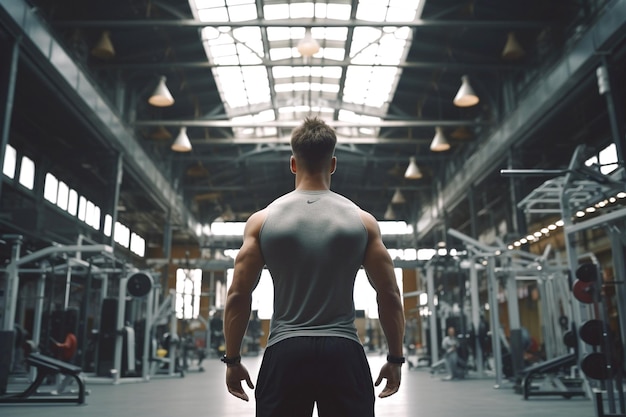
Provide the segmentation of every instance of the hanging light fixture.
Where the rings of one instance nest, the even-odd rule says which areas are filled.
[[[111,41],[110,36],[110,32],[105,30],[102,33],[96,45],[92,48],[91,53],[94,57],[101,59],[112,59],[115,55],[115,50]]]
[[[384,214],[384,219],[387,220],[395,220],[396,216],[395,217],[395,213],[391,204],[389,204],[385,213]]]
[[[507,41],[501,55],[503,59],[512,61],[520,59],[524,57],[525,51],[519,43],[516,37],[514,32],[510,31],[507,35]]]
[[[399,188],[396,188],[395,192],[391,200],[391,203],[394,204],[404,204],[406,201],[404,196]]]
[[[163,125],[157,127],[149,133],[149,137],[156,140],[170,140],[172,139],[172,135],[168,129],[167,130]]]
[[[236,217],[236,216],[231,207],[229,206],[231,205],[227,205],[226,208],[222,214],[221,218],[222,217],[224,221],[234,221]]]
[[[317,53],[320,49],[320,45],[312,36],[311,28],[306,28],[304,37],[298,42],[297,49],[300,54],[304,57],[310,57]]]
[[[431,143],[430,147],[431,151],[438,152],[446,151],[450,149],[450,145],[445,136],[441,127],[436,127],[436,133]]]
[[[478,96],[475,93],[469,82],[469,77],[466,75],[462,75],[462,84],[455,97],[453,101],[454,104],[459,107],[469,107],[478,104],[479,100]]]
[[[192,150],[192,146],[186,132],[186,127],[181,127],[179,134],[174,142],[171,147],[172,150],[178,152],[189,152]]]
[[[462,125],[463,126],[459,126],[451,132],[449,136],[454,139],[463,140],[467,140],[472,138],[473,134],[471,130],[466,126]]]
[[[166,82],[166,76],[161,76],[160,80],[157,86],[152,94],[148,100],[151,105],[158,107],[166,107],[170,106],[174,104],[174,99],[172,95],[167,87]]]
[[[415,157],[411,156],[413,157],[410,157],[410,162],[405,172],[404,177],[408,179],[419,179],[423,176],[416,163]]]

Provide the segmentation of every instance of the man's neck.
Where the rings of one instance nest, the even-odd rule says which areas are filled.
[[[321,175],[309,175],[300,177],[296,176],[295,190],[307,190],[311,191],[316,190],[330,190],[330,179],[320,174]]]

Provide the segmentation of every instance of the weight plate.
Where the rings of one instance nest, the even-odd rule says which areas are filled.
[[[130,294],[134,297],[143,297],[147,295],[152,288],[153,282],[152,277],[148,274],[144,272],[138,272],[133,274],[128,278],[127,285],[127,289]]]
[[[575,298],[579,301],[586,304],[590,304],[594,302],[594,291],[593,282],[585,282],[578,279],[574,282],[572,290]]]
[[[598,269],[596,265],[592,263],[584,263],[579,266],[576,271],[576,277],[582,281],[587,282],[592,282],[598,280]]]
[[[575,331],[570,330],[566,332],[565,332],[563,336],[563,341],[566,346],[570,348],[575,348],[576,346],[576,336],[574,332]]]
[[[604,380],[612,378],[615,374],[615,370],[613,367],[607,368],[608,361],[605,355],[600,352],[594,352],[586,355],[581,362],[581,369],[588,378],[599,380]]]
[[[596,319],[590,319],[582,324],[579,329],[579,333],[581,338],[584,342],[593,346],[599,346],[602,344],[602,340],[604,332],[604,325],[603,321]]]

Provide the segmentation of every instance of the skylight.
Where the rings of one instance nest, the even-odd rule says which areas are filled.
[[[351,0],[292,1],[288,3],[280,0],[265,0],[259,9],[254,0],[189,0],[195,19],[212,24],[201,30],[201,35],[218,89],[228,116],[240,121],[257,122],[300,119],[305,116],[315,114],[327,119],[335,118],[346,121],[376,121],[385,117],[401,76],[399,65],[406,59],[412,38],[412,28],[402,25],[419,19],[424,0],[359,0],[353,15]],[[298,51],[298,42],[304,37],[307,19],[311,22],[311,34],[321,47],[312,57],[302,57]],[[235,136],[255,135],[265,137],[281,135],[277,128],[234,128]],[[376,136],[379,129],[368,127],[342,129],[339,133],[346,136]],[[260,20],[267,22],[267,26],[241,26],[242,22]],[[390,26],[360,26],[359,21],[383,23],[388,21]],[[281,26],[296,18],[298,26]],[[322,27],[324,19],[333,22],[332,26]],[[339,22],[345,21],[345,26],[334,27]],[[227,23],[237,23],[234,28]],[[356,21],[349,20],[354,14]]]

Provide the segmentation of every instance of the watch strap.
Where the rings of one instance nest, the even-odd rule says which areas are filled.
[[[241,356],[239,355],[235,357],[227,357],[225,354],[221,359],[222,362],[228,365],[235,365],[240,363],[241,361]]]
[[[388,354],[387,357],[387,362],[394,364],[401,364],[405,363],[406,360],[404,356],[394,356],[390,354]]]

